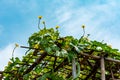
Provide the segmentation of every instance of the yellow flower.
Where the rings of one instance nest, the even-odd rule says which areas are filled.
[[[38,16],[39,19],[43,18],[41,17],[43,16]]]
[[[9,65],[13,63],[9,61],[8,64]]]
[[[87,46],[88,49],[92,48],[90,47],[92,46]]]
[[[82,28],[85,28],[85,25],[82,25]]]
[[[60,28],[60,26],[56,26],[56,29]]]
[[[44,53],[44,50],[40,50],[40,53]]]
[[[44,24],[45,24],[45,21],[41,22]]]
[[[108,47],[112,48],[112,45],[108,45]]]
[[[71,47],[69,45],[65,45],[64,49],[67,50]]]
[[[39,44],[35,44],[34,48],[38,49],[39,48]]]
[[[49,80],[47,77],[46,80]]]
[[[16,42],[15,47],[19,47],[19,46]]]

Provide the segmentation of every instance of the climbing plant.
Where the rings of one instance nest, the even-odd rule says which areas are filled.
[[[39,16],[39,21],[38,25],[39,31],[34,33],[29,37],[28,41],[29,45],[28,47],[24,46],[20,46],[21,48],[25,48],[27,49],[25,55],[22,59],[20,59],[17,57],[12,56],[12,57],[8,63],[8,64],[3,72],[3,76],[4,80],[50,80],[73,80],[71,79],[78,80],[97,80],[101,79],[100,64],[100,59],[102,55],[106,61],[105,62],[105,66],[106,70],[105,72],[106,78],[107,80],[115,78],[118,79],[120,79],[120,53],[118,49],[114,49],[109,45],[107,43],[96,41],[89,40],[89,35],[85,36],[85,27],[84,25],[82,26],[83,30],[83,34],[80,39],[75,38],[72,36],[66,36],[64,37],[60,36],[59,27],[60,26],[56,26],[54,30],[54,28],[46,28],[45,22],[42,22],[44,26],[43,30],[39,25],[42,17],[43,16]],[[15,46],[18,47],[18,45]]]

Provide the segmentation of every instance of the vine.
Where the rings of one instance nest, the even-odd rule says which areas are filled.
[[[99,58],[97,57],[97,60],[93,58],[95,56],[104,56],[105,59],[110,58],[117,59],[115,60],[120,60],[120,53],[118,49],[114,49],[106,43],[95,41],[90,40],[88,39],[89,33],[86,37],[85,34],[85,27],[84,25],[82,26],[83,30],[83,36],[79,39],[74,38],[73,36],[69,36],[61,37],[59,31],[59,26],[56,26],[56,28],[46,28],[45,22],[43,21],[44,28],[42,29],[40,29],[40,21],[42,17],[43,16],[39,16],[38,28],[39,30],[40,31],[36,32],[30,36],[28,40],[29,46],[30,47],[21,46],[21,48],[27,48],[28,50],[21,60],[17,57],[16,58],[12,57],[8,63],[8,66],[6,66],[4,72],[3,71],[4,80],[29,80],[33,79],[40,80],[68,80],[73,78],[75,79],[79,79],[84,80],[88,78],[89,80],[96,79],[100,79],[100,70],[97,63]],[[107,69],[106,70],[106,76],[110,77],[111,75],[111,68],[114,68],[112,72],[114,72],[114,77],[120,79],[120,75],[119,70],[120,65],[113,62],[107,62],[105,65]],[[74,74],[76,76],[72,76],[72,67],[74,71],[75,70],[76,70]],[[73,59],[75,59],[75,63],[72,63]],[[96,72],[94,72],[94,69],[96,69]],[[87,75],[91,75],[90,77]],[[84,56],[88,55],[87,56],[87,57]],[[73,64],[74,68],[72,66]],[[94,73],[96,74],[91,74]]]

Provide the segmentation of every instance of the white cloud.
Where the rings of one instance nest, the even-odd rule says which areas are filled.
[[[62,11],[57,12],[58,15],[61,15],[56,18],[59,22],[59,24],[64,22],[70,19],[71,17],[71,13],[70,12],[66,12],[63,14],[62,15]]]
[[[5,47],[6,48],[0,49],[0,71],[5,69],[4,68],[6,65],[7,67],[8,62],[12,56],[12,52],[14,48],[14,43],[10,44]],[[16,49],[14,53],[14,56],[17,57],[22,58],[24,52],[23,49],[17,48]]]
[[[82,29],[79,27],[83,24],[87,25],[86,26],[86,33],[90,33],[92,39],[96,39],[100,41],[104,40],[104,42],[108,42],[106,43],[113,45],[113,47],[120,49],[120,46],[118,46],[118,41],[120,38],[113,39],[114,34],[115,35],[120,35],[116,33],[118,32],[112,32],[114,31],[112,30],[116,28],[113,28],[115,26],[119,28],[119,26],[117,25],[115,25],[116,20],[117,16],[120,16],[119,12],[118,9],[119,11],[118,3],[114,1],[107,1],[106,3],[102,4],[95,4],[88,6],[80,6],[80,7],[76,9],[73,7],[77,4],[73,4],[69,6],[70,5],[65,5],[56,11],[60,13],[56,13],[56,17],[58,17],[58,23],[62,24],[62,32],[63,34],[61,35],[71,35],[76,37],[80,37],[82,33]]]

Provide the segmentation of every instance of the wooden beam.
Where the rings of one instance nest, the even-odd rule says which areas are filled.
[[[96,59],[100,59],[100,56],[96,56],[92,55],[82,52],[79,53],[84,56],[89,57]],[[120,65],[120,60],[116,60],[111,58],[105,58],[105,60],[112,62],[119,63]],[[35,49],[37,48],[35,48],[23,46],[19,46],[22,48]],[[39,48],[38,50],[40,50]]]
[[[102,56],[100,60],[101,68],[101,80],[105,80],[105,68],[104,57]]]
[[[85,56],[85,58],[83,54],[83,58],[84,57],[82,61],[80,61],[80,64],[84,64],[83,63],[88,60],[89,56]],[[89,55],[93,55],[92,54],[94,51],[95,50],[91,50],[89,54]]]
[[[91,55],[81,52],[80,53],[81,55],[93,58],[94,59],[100,59],[102,57],[98,56]],[[120,64],[120,60],[116,60],[111,58],[105,58],[106,61],[113,62]]]

